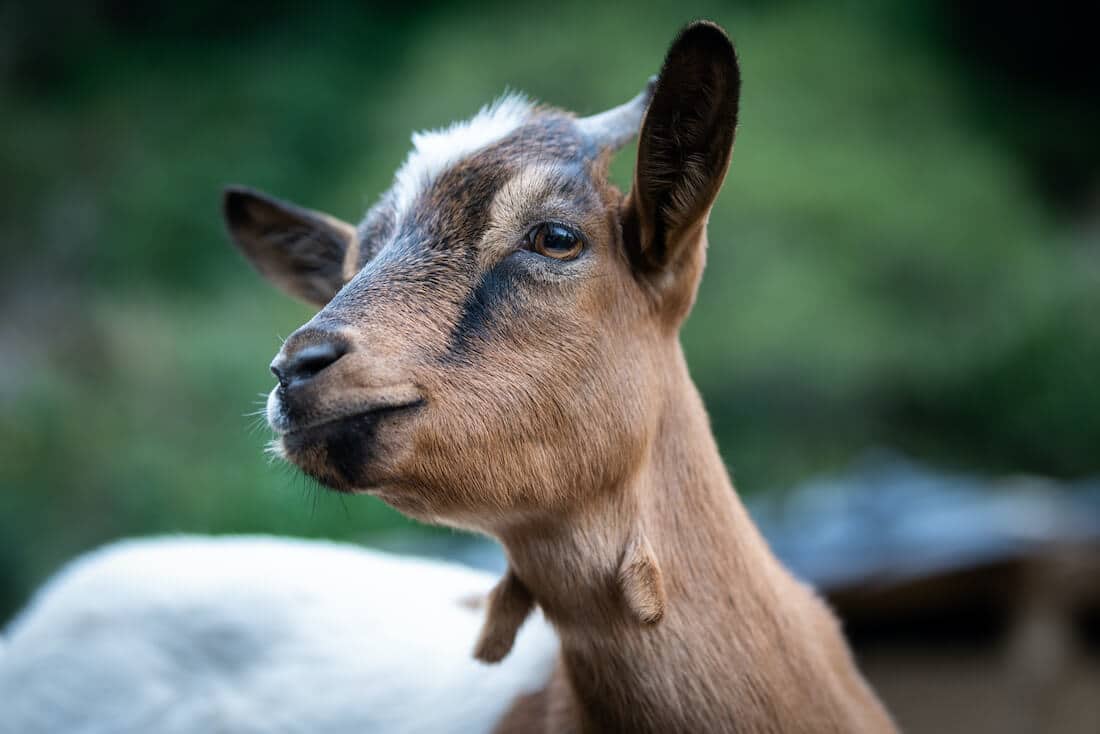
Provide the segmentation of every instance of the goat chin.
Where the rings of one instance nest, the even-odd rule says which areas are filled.
[[[545,686],[557,655],[558,641],[542,617],[535,614],[524,626],[510,655],[499,665],[479,664],[471,655],[485,611],[468,602],[490,591],[493,576],[456,565],[395,556],[340,544],[259,537],[180,537],[119,542],[81,557],[55,576],[9,626],[0,645],[0,730],[3,734],[183,732],[285,733],[490,731],[516,698]]]

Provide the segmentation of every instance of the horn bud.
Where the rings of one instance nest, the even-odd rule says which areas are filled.
[[[647,108],[658,78],[654,75],[648,81],[644,89],[628,102],[601,113],[579,119],[575,122],[585,136],[599,147],[617,150],[638,134]]]

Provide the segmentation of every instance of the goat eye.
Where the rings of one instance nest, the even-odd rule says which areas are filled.
[[[551,223],[542,223],[533,228],[528,234],[527,241],[530,249],[541,255],[561,260],[568,260],[576,258],[584,248],[584,241],[577,233],[562,225]]]

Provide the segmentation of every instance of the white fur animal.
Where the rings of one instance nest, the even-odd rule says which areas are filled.
[[[487,593],[495,578],[461,566],[400,557],[335,543],[255,537],[177,538],[120,542],[79,558],[54,578],[8,628],[0,655],[0,732],[7,734],[190,734],[213,732],[241,734],[345,734],[349,732],[422,733],[448,731],[490,731],[516,697],[544,687],[557,654],[557,640],[540,616],[527,622],[506,662],[488,667],[470,656],[485,612],[469,602]]]

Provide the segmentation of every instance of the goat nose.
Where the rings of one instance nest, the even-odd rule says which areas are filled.
[[[289,350],[285,348],[270,365],[271,370],[278,380],[280,386],[284,388],[293,383],[307,381],[340,359],[348,350],[344,342],[329,338],[323,341],[310,343],[298,348]]]

